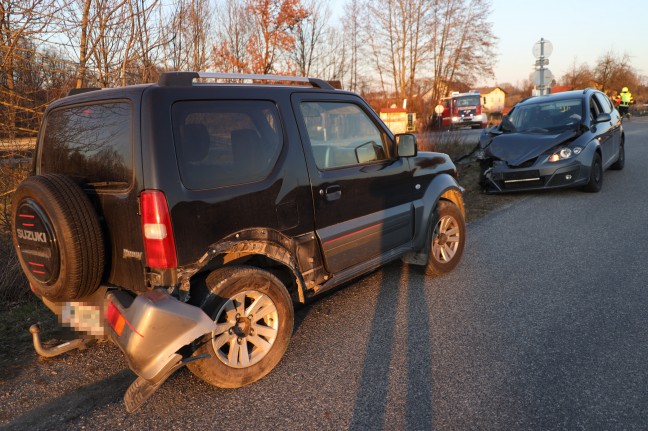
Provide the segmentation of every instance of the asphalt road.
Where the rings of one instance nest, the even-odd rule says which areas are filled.
[[[256,384],[237,390],[214,389],[183,370],[173,375],[141,410],[129,416],[120,399],[134,377],[113,345],[103,343],[89,351],[75,352],[50,360],[26,358],[22,374],[0,384],[0,426],[12,429],[172,430],[251,429],[293,430],[382,429],[595,430],[648,429],[648,215],[648,119],[635,119],[626,124],[626,165],[623,171],[606,171],[602,192],[592,195],[576,190],[528,194],[521,200],[469,225],[467,247],[463,261],[450,276],[426,279],[420,270],[397,262],[298,311],[294,336],[285,358],[271,374]]]

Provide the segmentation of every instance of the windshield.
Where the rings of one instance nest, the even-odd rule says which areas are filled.
[[[581,98],[552,101],[540,101],[515,107],[510,114],[502,124],[501,128],[503,132],[540,133],[557,133],[569,129],[576,129],[581,122],[583,109]]]
[[[455,106],[460,107],[472,106],[476,106],[480,104],[480,97],[479,93],[474,95],[468,96],[464,96],[455,98]]]

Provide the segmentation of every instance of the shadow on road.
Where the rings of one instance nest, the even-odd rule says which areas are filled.
[[[124,370],[107,378],[89,385],[70,391],[64,395],[21,415],[1,429],[12,430],[66,429],[66,423],[70,420],[112,403],[120,403],[122,395],[135,378],[134,374],[129,370]]]
[[[385,415],[387,407],[390,378],[393,378],[390,366],[397,355],[405,354],[406,372],[407,378],[405,415],[406,429],[432,429],[433,420],[432,401],[432,358],[430,342],[430,323],[427,302],[423,290],[422,277],[417,277],[416,270],[402,264],[398,267],[391,265],[389,271],[397,271],[397,276],[383,278],[377,301],[360,382],[350,429],[385,429]],[[395,338],[398,315],[398,309],[406,306],[406,351],[398,351]],[[405,304],[399,304],[399,297],[403,288],[407,288]],[[400,287],[388,280],[400,279]],[[414,280],[410,282],[410,274]]]

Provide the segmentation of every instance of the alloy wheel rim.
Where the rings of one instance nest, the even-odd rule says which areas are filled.
[[[233,368],[245,368],[256,364],[267,355],[276,340],[279,326],[279,318],[276,305],[269,296],[257,291],[246,291],[237,294],[229,299],[221,308],[217,314],[216,320],[217,326],[212,332],[212,344],[214,351],[221,362]]]
[[[441,263],[448,263],[453,259],[459,247],[461,236],[458,222],[454,217],[444,216],[437,223],[433,234],[432,251],[433,258]]]

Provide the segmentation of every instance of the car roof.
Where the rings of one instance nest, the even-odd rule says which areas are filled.
[[[556,93],[540,96],[534,96],[524,99],[517,104],[520,105],[533,104],[546,101],[556,101],[561,100],[578,98],[582,98],[597,91],[597,90],[591,88],[587,88],[582,90],[575,90]]]

